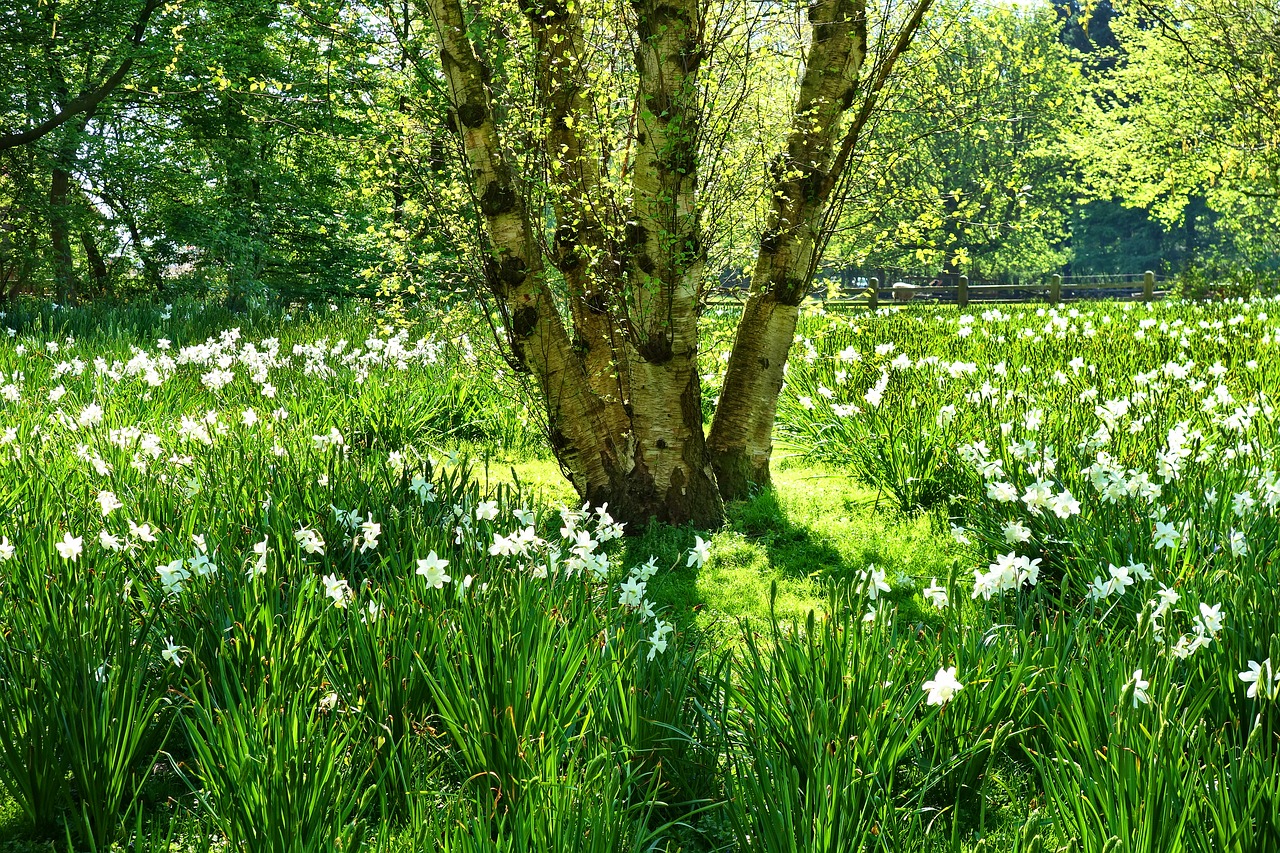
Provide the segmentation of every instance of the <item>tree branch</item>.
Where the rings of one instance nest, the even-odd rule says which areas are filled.
[[[135,57],[134,51],[141,45],[150,19],[154,12],[163,5],[164,0],[147,0],[134,24],[129,41],[129,51],[115,71],[99,86],[78,95],[53,116],[38,124],[22,131],[0,135],[0,151],[18,147],[36,141],[76,116],[94,109],[104,101],[123,81],[132,67]]]

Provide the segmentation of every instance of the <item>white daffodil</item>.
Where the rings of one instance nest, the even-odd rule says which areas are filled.
[[[156,570],[162,585],[168,594],[177,594],[181,592],[183,583],[191,577],[191,573],[185,568],[185,560],[177,559],[167,564],[158,566]]]
[[[1017,500],[1017,492],[1015,487],[1010,483],[1003,481],[994,481],[987,484],[987,498],[1000,503],[1008,503]]]
[[[944,669],[940,668],[932,680],[926,681],[921,687],[927,694],[926,705],[945,705],[965,686],[956,678],[956,666]]]
[[[157,541],[155,533],[148,522],[137,526],[131,518],[128,522],[130,533],[130,537],[140,542],[153,543]]]
[[[381,531],[381,525],[377,523],[371,518],[363,521],[360,525],[360,534],[356,540],[358,544],[359,551],[363,553],[369,550],[376,549]]]
[[[1269,658],[1260,663],[1253,660],[1248,661],[1248,669],[1238,674],[1239,679],[1248,685],[1246,692],[1247,698],[1254,699],[1260,697],[1274,700],[1280,692],[1280,675],[1273,673],[1271,662]]]
[[[695,544],[689,553],[686,565],[688,567],[703,567],[709,559],[710,555],[710,543],[704,540],[699,536],[695,536]]]
[[[123,507],[123,503],[119,501],[116,495],[110,491],[100,491],[97,496],[97,501],[99,504],[102,516],[107,517],[114,511]]]
[[[1179,601],[1180,595],[1174,590],[1170,589],[1162,584],[1160,589],[1157,592],[1157,599],[1153,599],[1152,602],[1155,606],[1152,613],[1152,619],[1158,619],[1163,617],[1168,610]]]
[[[62,541],[55,543],[55,547],[60,556],[65,560],[75,562],[83,551],[83,537],[73,537],[70,532],[65,532]]]
[[[246,573],[249,578],[258,577],[266,574],[267,568],[266,564],[269,538],[265,538],[261,541],[254,544],[253,549],[255,556],[255,560]]]
[[[1207,635],[1212,637],[1219,633],[1223,626],[1223,619],[1221,613],[1222,603],[1210,606],[1202,602],[1199,606],[1199,616],[1194,619],[1197,628]]]
[[[161,657],[175,666],[181,667],[183,663],[180,653],[184,651],[183,647],[175,645],[172,637],[167,637],[165,647],[161,653]]]
[[[306,553],[311,554],[319,554],[323,555],[325,552],[325,544],[323,540],[317,532],[307,527],[304,527],[294,533],[295,539]]]
[[[325,595],[333,599],[334,607],[341,608],[345,607],[351,592],[348,583],[345,579],[338,579],[335,574],[324,575],[323,580]]]
[[[1027,542],[1031,537],[1031,530],[1019,521],[1015,519],[1003,525],[1002,530],[1004,536],[1007,544],[1015,545]]]
[[[644,597],[646,584],[633,577],[627,580],[620,585],[620,592],[619,605],[626,607],[639,607]]]
[[[434,484],[420,475],[416,475],[411,479],[409,488],[419,499],[422,504],[434,502],[435,498],[435,489]]]
[[[669,624],[659,619],[655,621],[655,628],[653,633],[649,638],[650,650],[647,657],[648,660],[653,660],[657,654],[664,653],[668,647],[668,643],[667,636],[675,629]]]
[[[1248,552],[1248,544],[1244,533],[1238,530],[1232,530],[1229,535],[1229,547],[1233,557],[1239,558],[1245,556]]]
[[[946,609],[949,605],[949,596],[947,590],[943,587],[939,586],[936,578],[933,578],[930,586],[925,588],[922,593],[925,598],[937,609]]]
[[[1154,528],[1154,537],[1153,546],[1156,550],[1176,548],[1181,537],[1181,533],[1175,524],[1157,521]]]
[[[417,574],[423,576],[426,580],[428,587],[432,589],[442,589],[445,583],[451,582],[451,578],[443,570],[448,566],[449,560],[438,557],[433,549],[426,558],[417,560]]]
[[[1141,704],[1146,704],[1150,702],[1150,698],[1147,691],[1150,685],[1149,680],[1143,680],[1143,669],[1136,669],[1131,678],[1126,684],[1126,689],[1132,687],[1133,692],[1132,701],[1133,707],[1136,708]]]
[[[891,588],[886,579],[886,574],[883,569],[879,569],[873,564],[869,564],[867,569],[862,572],[860,588],[866,592],[870,600],[876,600],[880,592],[890,592]]]

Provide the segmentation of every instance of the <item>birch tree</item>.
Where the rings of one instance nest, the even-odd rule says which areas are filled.
[[[450,114],[482,225],[484,280],[510,360],[527,377],[541,400],[552,450],[580,496],[637,528],[650,519],[710,526],[721,521],[724,501],[768,484],[773,421],[799,314],[841,197],[842,185],[899,62],[907,52],[933,0],[817,0],[806,7],[729,6],[701,0],[632,0],[628,5],[591,7],[582,0],[520,0],[518,16],[461,4],[461,0],[420,0],[438,43]],[[750,285],[709,434],[704,429],[697,326],[708,281],[708,239],[736,210],[715,200],[711,185],[730,133],[750,132],[752,97],[757,54],[795,55],[779,133],[760,132],[752,144],[775,144],[764,181],[766,212]]]

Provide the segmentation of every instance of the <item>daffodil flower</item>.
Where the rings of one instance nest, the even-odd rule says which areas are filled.
[[[922,689],[927,693],[926,704],[931,705],[946,705],[964,686],[956,677],[957,667],[944,668],[940,668],[932,679],[922,684]]]
[[[433,549],[426,558],[417,561],[417,573],[425,578],[429,589],[442,589],[444,584],[450,582],[451,578],[444,571],[448,564],[449,560],[438,557]]]

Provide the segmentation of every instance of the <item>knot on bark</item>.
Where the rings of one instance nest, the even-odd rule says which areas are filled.
[[[484,123],[487,112],[483,104],[479,104],[474,102],[468,102],[461,105],[457,108],[457,115],[462,124],[468,128],[474,129],[480,126]]]
[[[516,206],[516,192],[509,186],[495,180],[487,186],[479,200],[481,211],[485,216],[492,217],[508,213]]]
[[[518,256],[510,255],[503,259],[498,266],[497,273],[498,278],[505,286],[512,287],[520,285],[527,277],[528,268],[524,260]]]
[[[633,249],[641,246],[645,243],[646,237],[646,230],[644,226],[638,222],[634,221],[628,221],[625,226],[625,245],[629,248]]]
[[[512,316],[512,333],[517,339],[524,340],[532,336],[536,328],[539,318],[538,312],[535,308],[527,306],[519,309]]]
[[[673,349],[671,340],[665,334],[651,337],[641,342],[637,347],[638,352],[644,360],[652,364],[660,365],[669,362],[673,356]]]
[[[585,304],[588,311],[595,315],[603,315],[607,313],[608,307],[608,301],[606,295],[602,292],[598,291],[594,291],[585,298]]]

